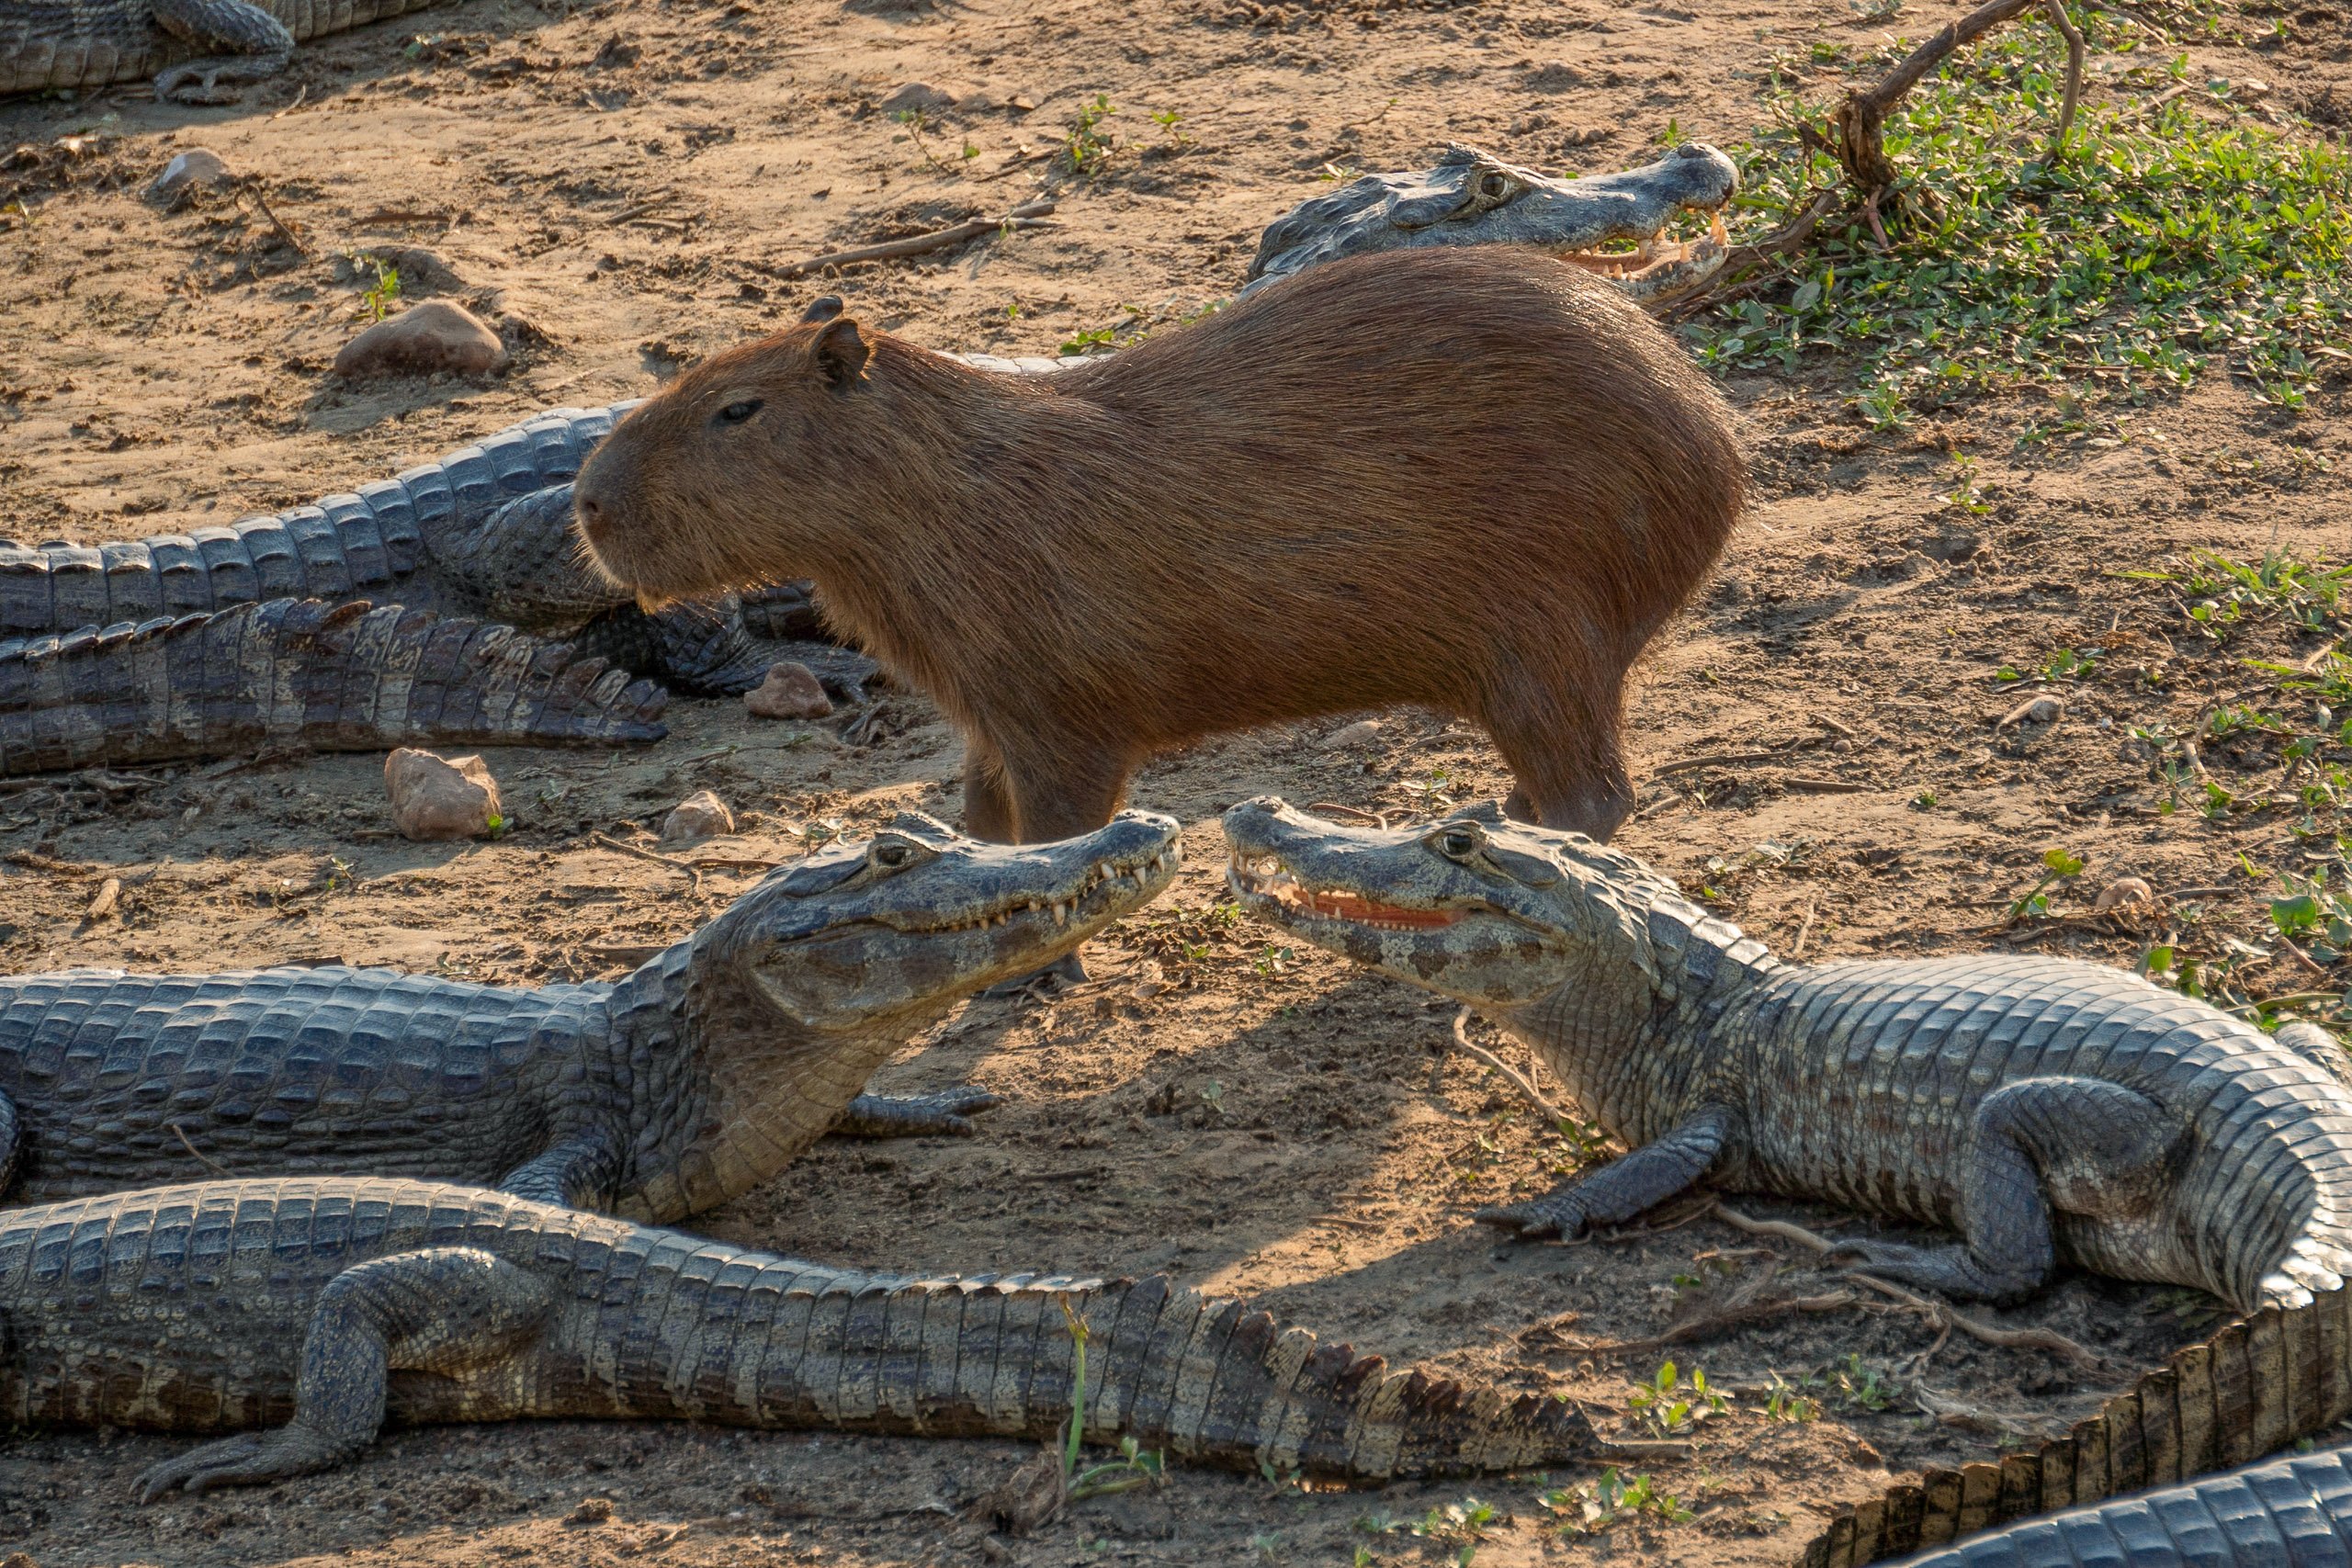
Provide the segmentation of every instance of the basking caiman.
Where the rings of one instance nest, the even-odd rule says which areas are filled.
[[[221,1174],[357,1173],[475,1182],[529,1197],[664,1222],[713,1207],[764,1181],[830,1129],[876,1135],[961,1129],[955,1112],[994,1101],[969,1089],[910,1102],[861,1096],[868,1076],[963,996],[1053,961],[1168,885],[1179,862],[1177,822],[1130,811],[1095,833],[1050,844],[986,845],[910,813],[867,842],[827,850],[772,873],[720,915],[619,982],[510,989],[381,970],[293,968],[178,976],[80,971],[0,979],[0,1190],[29,1202]]]
[[[2041,1285],[2060,1258],[2116,1277],[2197,1285],[2245,1308],[2304,1301],[2352,1272],[2352,1090],[2312,1059],[2213,1007],[2105,966],[2030,954],[1792,965],[1684,899],[1671,881],[1577,834],[1513,824],[1487,807],[1415,829],[1347,829],[1261,798],[1226,814],[1235,891],[1251,911],[1303,939],[1476,1007],[1529,1044],[1596,1122],[1634,1152],[1544,1197],[1479,1214],[1525,1236],[1566,1235],[1626,1219],[1709,1177],[1731,1189],[1811,1199],[1959,1231],[1962,1245],[1922,1247],[1860,1240],[1842,1250],[1874,1272],[1967,1298],[2012,1298]]]
[[[1720,217],[1708,238],[1685,246],[1666,236],[1667,229],[1681,210],[1718,211],[1737,190],[1737,169],[1726,154],[1693,141],[1646,165],[1582,179],[1554,179],[1467,146],[1454,145],[1428,171],[1365,175],[1334,191],[1303,201],[1266,228],[1247,275],[1244,294],[1316,264],[1351,254],[1435,245],[1511,244],[1535,246],[1606,275],[1645,308],[1656,310],[1697,289],[1719,272],[1729,253]],[[1598,247],[1628,240],[1640,243],[1635,253],[1601,253]]]
[[[195,82],[191,101],[216,102],[219,81],[262,81],[285,70],[297,42],[420,10],[435,0],[0,0],[0,94],[90,88],[152,76],[155,98],[168,102]]]
[[[1170,1281],[892,1275],[838,1269],[469,1188],[368,1179],[284,1179],[163,1188],[0,1213],[0,1418],[209,1432],[275,1424],[275,1429],[208,1444],[143,1472],[140,1496],[294,1476],[346,1462],[372,1444],[382,1425],[526,1417],[687,1418],[741,1427],[831,1428],[888,1434],[1052,1438],[1071,1414],[1076,1319],[1085,1325],[1085,1438],[1102,1442],[1126,1437],[1206,1463],[1371,1480],[1532,1467],[1591,1454],[1599,1446],[1574,1404],[1386,1368],[1233,1302],[1204,1298]]]

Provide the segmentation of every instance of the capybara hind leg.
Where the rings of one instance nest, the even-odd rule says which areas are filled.
[[[972,838],[997,842],[1016,841],[1015,816],[1001,755],[992,744],[977,736],[967,736],[964,773],[964,831]]]
[[[1518,784],[1505,804],[1506,814],[1547,827],[1581,832],[1598,840],[1606,840],[1631,810],[1634,796],[1619,744],[1616,692],[1610,689],[1600,701],[1569,699],[1523,689],[1507,694],[1504,706],[1486,720],[1498,749],[1515,775]]]

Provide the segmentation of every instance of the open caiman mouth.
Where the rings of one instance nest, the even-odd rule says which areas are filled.
[[[1678,293],[1707,281],[1726,259],[1731,243],[1720,213],[1713,215],[1707,235],[1689,242],[1678,240],[1666,229],[1642,242],[1634,251],[1620,253],[1586,250],[1558,253],[1558,258],[1612,279],[1639,300]]]
[[[1299,913],[1384,930],[1407,931],[1444,929],[1459,923],[1474,911],[1467,908],[1415,908],[1380,903],[1350,892],[1317,889],[1303,881],[1277,857],[1270,854],[1247,855],[1236,851],[1228,859],[1228,875],[1238,891],[1266,899]]]
[[[1129,886],[1136,893],[1149,893],[1153,878],[1171,874],[1181,863],[1181,850],[1173,843],[1152,853],[1101,859],[1086,870],[1075,889],[1064,896],[1006,900],[967,919],[916,920],[912,917],[887,919],[884,922],[901,931],[928,934],[1002,927],[1023,915],[1042,911],[1049,914],[1055,927],[1066,926],[1075,915],[1096,913]]]

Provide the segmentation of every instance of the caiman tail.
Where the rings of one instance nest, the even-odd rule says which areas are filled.
[[[204,615],[0,642],[0,777],[87,766],[119,766],[274,750],[373,750],[405,745],[605,744],[660,739],[665,692],[572,649],[501,626],[391,606],[279,599]]]
[[[1109,1444],[1126,1437],[1204,1464],[1371,1479],[1456,1475],[1556,1463],[1595,1451],[1592,1430],[1576,1405],[1560,1400],[1396,1370],[1233,1301],[1206,1297],[1161,1277],[1112,1281],[1023,1276],[917,1279],[836,1272],[782,1258],[756,1259],[740,1255],[701,1289],[700,1334],[675,1337],[663,1365],[616,1382],[616,1391],[659,1386],[682,1398],[655,1411],[621,1393],[614,1416],[664,1414],[754,1427],[820,1427],[899,1435],[1054,1438],[1069,1417],[1079,1347],[1072,1322],[1084,1326],[1086,1439]],[[684,1269],[664,1288],[683,1288],[694,1270]]]

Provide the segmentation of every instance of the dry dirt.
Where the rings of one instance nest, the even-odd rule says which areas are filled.
[[[386,473],[547,406],[640,395],[677,364],[791,316],[820,286],[774,276],[797,257],[1057,196],[1060,227],[824,282],[869,320],[932,346],[1043,354],[1083,330],[1171,321],[1233,288],[1260,226],[1317,186],[1321,168],[1419,165],[1453,137],[1551,169],[1641,163],[1668,128],[1729,141],[1749,125],[1762,51],[1871,36],[1855,7],[1827,0],[1683,8],[1534,1],[988,5],[476,0],[305,47],[289,75],[226,109],[163,109],[133,91],[0,107],[24,212],[0,218],[0,534],[96,541],[272,509]],[[1369,1529],[1476,1496],[1496,1507],[1476,1561],[1781,1563],[1840,1500],[2082,1412],[2205,1325],[2184,1294],[2073,1276],[2003,1321],[2053,1325],[2110,1358],[2099,1378],[1874,1307],[1770,1320],[1668,1351],[1611,1357],[1594,1345],[1660,1333],[1685,1297],[1772,1265],[1752,1240],[1707,1218],[1571,1247],[1507,1247],[1466,1219],[1476,1203],[1545,1186],[1576,1156],[1492,1075],[1455,1057],[1430,1084],[1448,1010],[1220,914],[1219,809],[1254,793],[1417,815],[1504,786],[1477,734],[1402,714],[1361,745],[1327,747],[1342,720],[1223,739],[1150,767],[1134,798],[1182,816],[1191,866],[1174,893],[1091,950],[1095,983],[1046,1001],[975,1003],[884,1073],[888,1088],[980,1081],[1007,1097],[976,1140],[823,1145],[771,1188],[700,1221],[717,1235],[848,1263],[912,1269],[1174,1270],[1395,1357],[1576,1396],[1609,1427],[1665,1354],[1739,1395],[1656,1481],[1697,1513],[1564,1538],[1532,1477],[1344,1495],[1180,1469],[1160,1493],[1083,1504],[1025,1540],[988,1539],[959,1512],[1027,1457],[1021,1446],[562,1424],[398,1432],[348,1470],[263,1490],[132,1508],[128,1478],[182,1440],[112,1434],[20,1435],[0,1459],[0,1544],[51,1568],[115,1563],[1453,1562],[1464,1540]],[[2198,952],[2259,931],[2267,888],[2240,869],[2292,859],[2282,818],[2165,815],[2131,726],[2188,720],[2245,682],[2237,657],[2310,651],[2272,629],[2202,652],[2159,587],[2109,577],[2188,547],[2345,556],[2341,386],[2298,419],[2270,412],[2217,369],[2195,390],[2047,446],[2015,444],[2043,394],[1983,403],[1873,437],[1823,381],[1734,384],[1757,436],[1760,499],[1711,589],[1657,650],[1631,713],[1646,807],[1621,837],[1770,942],[1814,956],[1963,951],[2009,942],[2123,964],[2173,928]],[[668,740],[630,753],[492,752],[515,829],[477,847],[415,847],[389,834],[378,757],[324,757],[119,790],[15,788],[0,796],[0,964],[202,968],[336,957],[518,984],[603,975],[688,931],[749,876],[715,872],[700,902],[670,870],[596,846],[591,829],[629,835],[705,786],[745,814],[741,852],[782,858],[910,807],[956,817],[957,743],[920,701],[896,697],[912,727],[868,750],[721,703],[677,703]],[[346,252],[427,245],[520,351],[502,379],[353,389],[324,373],[360,305]],[[2324,8],[2283,51],[2201,51],[2211,74],[2263,74],[2308,103],[2352,81],[2340,13]],[[2000,665],[2035,666],[2056,647],[2110,650],[2054,728],[1996,731]],[[175,150],[204,144],[266,192],[161,214],[137,192]],[[2210,894],[2204,920],[2089,919],[2090,892],[2119,874]],[[1998,929],[2052,846],[2088,862],[2054,922]],[[1098,93],[1118,151],[1091,181],[1043,159]],[[916,146],[879,103],[910,82],[957,92]],[[1773,1421],[1761,1392],[1820,1372],[1818,1421]],[[1989,511],[1952,511],[1949,450],[1974,453]],[[2259,746],[2208,761],[2256,779],[2278,759]],[[1995,1413],[1955,1426],[1923,1414],[1923,1398]],[[122,879],[118,915],[83,918],[106,877]],[[1777,1247],[1795,1290],[1837,1289]],[[1903,18],[1914,37],[1959,7],[1928,4]],[[570,1522],[587,1496],[613,1501],[607,1522]],[[2283,967],[2256,991],[2324,987]]]

